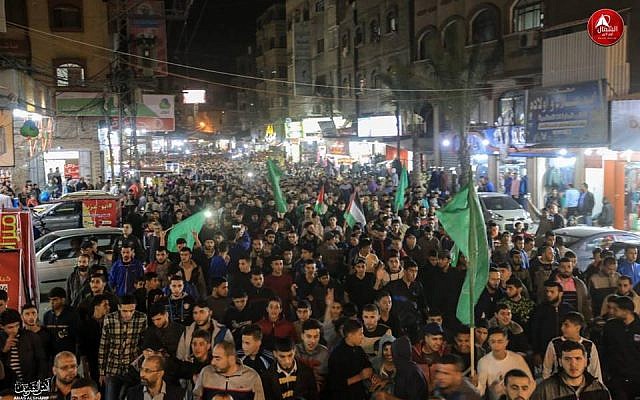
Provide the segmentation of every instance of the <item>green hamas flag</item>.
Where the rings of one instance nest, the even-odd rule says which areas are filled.
[[[178,252],[176,241],[177,239],[182,238],[186,240],[188,247],[192,249],[195,242],[192,232],[196,232],[197,235],[202,228],[205,220],[205,211],[201,211],[189,217],[172,227],[169,231],[166,243],[167,249],[171,252]]]
[[[464,284],[458,302],[456,315],[463,324],[472,325],[474,321],[474,314],[473,310],[488,280],[489,260],[489,252],[484,219],[479,201],[473,185],[471,183],[466,186],[443,208],[435,213],[447,233],[455,243],[457,247],[467,258],[467,269]]]
[[[272,159],[268,159],[267,161],[268,179],[272,189],[276,206],[276,211],[284,214],[287,210],[287,205],[281,190],[280,185],[280,180],[282,173],[276,164]]]
[[[403,167],[401,172],[398,186],[396,190],[394,205],[394,210],[397,214],[399,210],[404,208],[405,202],[405,193],[408,187],[408,174],[406,168]]]

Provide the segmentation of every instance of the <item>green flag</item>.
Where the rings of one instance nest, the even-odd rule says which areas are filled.
[[[394,209],[396,214],[397,214],[399,210],[403,209],[405,204],[405,193],[408,187],[408,176],[406,168],[403,167],[400,173],[400,177],[398,186],[396,190],[394,205]]]
[[[447,233],[455,243],[457,247],[467,258],[467,269],[464,284],[458,302],[456,315],[462,323],[473,326],[474,320],[474,308],[488,280],[489,262],[489,252],[484,219],[478,198],[472,183],[466,186],[443,208],[435,213]]]
[[[287,205],[281,190],[280,185],[280,180],[282,173],[276,164],[272,159],[268,159],[267,161],[268,179],[273,191],[275,201],[276,205],[276,211],[284,214],[287,210]]]
[[[206,211],[201,211],[196,213],[175,225],[170,229],[167,237],[166,246],[170,252],[178,252],[176,241],[177,239],[182,238],[186,240],[188,247],[192,249],[195,242],[192,232],[199,233],[206,219],[205,214]]]

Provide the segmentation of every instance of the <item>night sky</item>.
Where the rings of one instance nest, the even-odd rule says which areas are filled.
[[[246,51],[247,46],[251,45],[255,42],[256,19],[266,8],[278,0],[195,0],[190,12],[186,27],[183,31],[183,23],[174,22],[168,24],[168,50],[171,61],[210,68],[233,72],[235,68],[235,58]]]

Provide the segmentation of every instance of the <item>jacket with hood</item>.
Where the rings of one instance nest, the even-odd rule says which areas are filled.
[[[197,329],[197,323],[195,321],[186,327],[179,340],[176,353],[176,358],[183,361],[188,361],[192,355],[191,348],[191,343],[193,334]],[[211,343],[212,347],[216,344],[222,341],[226,341],[234,344],[234,339],[231,330],[224,325],[221,324],[214,319],[211,319],[209,332],[210,330],[212,337]]]
[[[235,400],[265,400],[265,396],[260,376],[252,369],[239,363],[238,370],[232,375],[227,376],[217,373],[212,365],[204,367],[197,379],[194,391],[194,398],[200,400],[211,400],[217,395],[229,395]]]
[[[377,356],[371,360],[372,366],[374,373],[380,375],[384,379],[388,379],[388,381],[384,388],[379,389],[379,391],[383,391],[392,394],[394,389],[394,384],[396,372],[395,369],[391,375],[387,373],[382,369],[384,364],[383,348],[386,344],[390,343],[392,344],[396,339],[392,336],[388,335],[384,335],[379,339],[377,347]],[[395,368],[395,362],[393,367]]]
[[[561,373],[557,373],[539,384],[530,398],[532,400],[548,400],[552,399],[559,400],[568,400],[572,399],[589,400],[609,400],[611,397],[606,387],[594,377],[585,371],[584,376],[584,382],[582,386],[576,390],[563,381]]]
[[[404,336],[394,341],[392,345],[393,359],[396,369],[393,395],[404,400],[422,400],[427,398],[429,391],[427,381],[422,371],[415,362],[411,361],[412,348],[408,336]]]

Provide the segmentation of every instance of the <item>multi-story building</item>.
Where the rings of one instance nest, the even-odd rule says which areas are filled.
[[[108,32],[107,2],[88,2],[80,0],[63,1],[33,2],[8,1],[4,4],[9,27],[7,33],[0,34],[3,45],[0,52],[5,60],[3,85],[13,86],[10,82],[17,79],[23,81],[13,94],[15,110],[13,114],[15,161],[11,177],[17,187],[28,180],[45,185],[48,168],[58,168],[62,175],[67,168],[80,176],[95,179],[102,174],[100,153],[97,135],[97,123],[89,123],[81,118],[52,118],[56,113],[53,109],[53,98],[68,90],[104,92],[111,59],[110,51],[111,41]],[[39,129],[39,136],[27,137],[19,128],[30,120],[35,122]],[[22,76],[10,78],[6,75],[10,68],[21,71]]]
[[[288,114],[288,96],[289,86],[286,82],[288,66],[287,59],[286,14],[284,2],[279,2],[266,9],[264,13],[257,19],[256,44],[255,58],[257,76],[266,80],[256,82],[256,89],[259,95],[259,103],[258,108],[262,118],[266,124],[275,125],[277,130],[282,130],[284,121]]]

